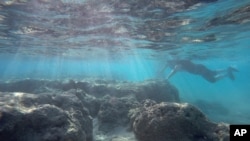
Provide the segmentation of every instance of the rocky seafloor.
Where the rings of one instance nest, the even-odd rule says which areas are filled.
[[[109,80],[88,80],[76,81],[72,80],[64,81],[36,80],[27,79],[0,83],[0,140],[3,141],[229,141],[229,128],[228,124],[222,123],[215,123],[211,121],[197,108],[190,104],[181,102],[179,97],[178,90],[168,82],[163,80],[147,80],[140,82],[132,82]]]

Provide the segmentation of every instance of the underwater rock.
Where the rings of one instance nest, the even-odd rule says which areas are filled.
[[[149,99],[155,100],[157,102],[165,101],[178,102],[179,98],[177,89],[168,82],[161,80],[147,80],[140,82],[131,82],[104,80],[90,80],[76,81],[72,80],[62,81],[36,80],[27,79],[5,83],[0,83],[0,91],[6,91],[1,93],[0,94],[1,100],[0,104],[3,105],[0,109],[0,122],[1,126],[0,135],[0,139],[5,139],[23,141],[36,140],[40,141],[46,137],[46,140],[60,140],[67,139],[78,140],[77,137],[85,139],[87,141],[93,140],[92,134],[93,130],[91,116],[98,120],[97,129],[97,136],[101,136],[104,134],[110,136],[106,139],[128,139],[121,133],[115,138],[116,128],[131,129],[131,109],[136,109],[140,104],[139,102]],[[127,133],[130,138],[133,138],[133,132],[129,131]],[[7,138],[12,134],[12,139]],[[35,94],[28,94],[27,92],[32,92]],[[20,130],[25,129],[26,131]]]
[[[0,92],[0,140],[19,141],[41,141],[45,140],[50,141],[61,140],[90,141],[94,140],[93,134],[96,141],[125,140],[135,140],[135,136],[140,141],[153,141],[157,140],[164,141],[191,141],[193,140],[202,141],[206,140],[215,141],[219,140],[228,141],[228,126],[223,124],[216,124],[209,121],[198,109],[191,105],[187,104],[170,103],[179,101],[178,92],[176,88],[166,81],[160,80],[147,80],[140,82],[124,82],[104,80],[95,80],[75,81],[71,80],[62,82],[60,81],[34,80],[25,80],[12,83],[4,83],[0,84],[1,91],[3,90],[7,91],[12,89],[26,91],[27,84],[35,83],[28,91],[37,92],[37,94],[31,94],[20,92]],[[26,83],[21,85],[21,89],[17,86],[23,82]],[[94,117],[93,122],[91,117]]]
[[[140,141],[157,141],[155,140],[164,141],[203,141],[207,140],[212,141],[221,141],[219,140],[228,141],[229,139],[229,129],[228,125],[222,124],[216,124],[211,122],[207,120],[203,113],[193,106],[189,104],[185,103],[182,104],[178,103],[169,103],[163,102],[158,104],[153,101],[145,101],[143,106],[136,111],[134,115],[133,126],[133,130],[137,139]]]
[[[180,102],[180,101],[177,88],[176,88],[167,81],[163,80],[146,80],[136,85],[136,88],[134,88],[135,94],[138,101],[142,101],[148,99],[155,100],[153,101],[160,102]]]
[[[139,104],[136,99],[132,96],[129,97],[119,98],[107,96],[108,97],[105,97],[101,105],[98,115],[99,131],[106,132],[106,133],[111,131],[115,128],[120,126],[127,127],[129,120],[128,114],[130,109],[132,109],[138,106]]]
[[[68,140],[81,141],[93,141],[93,133],[92,120],[88,112],[84,106],[78,98],[74,95],[69,93],[65,93],[58,95],[52,95],[48,94],[38,95],[23,93],[13,92],[15,93],[4,93],[0,92],[0,140],[17,141],[64,141]]]
[[[92,96],[97,98],[101,98],[107,95],[118,97],[125,97],[132,94],[135,95],[138,101],[142,101],[146,99],[150,99],[154,100],[158,102],[178,102],[180,101],[177,89],[172,85],[168,82],[163,80],[147,80],[139,82],[124,82],[120,81],[100,80],[91,80],[73,81],[75,80],[63,81],[64,82],[59,81],[39,80],[26,79],[12,82],[4,83],[0,83],[0,91],[5,92],[13,92],[38,93],[54,93],[63,92],[71,90],[81,90],[85,93]]]

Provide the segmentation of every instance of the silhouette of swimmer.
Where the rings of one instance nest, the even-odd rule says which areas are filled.
[[[223,78],[228,77],[232,80],[236,79],[235,78],[233,74],[233,72],[238,72],[238,70],[232,67],[228,67],[227,69],[217,70],[211,70],[209,69],[205,66],[201,64],[196,64],[192,62],[189,60],[169,60],[166,65],[161,71],[161,73],[168,67],[172,68],[172,70],[169,74],[167,78],[168,79],[173,76],[176,72],[181,71],[185,71],[193,74],[202,76],[203,78],[212,83],[213,83]]]

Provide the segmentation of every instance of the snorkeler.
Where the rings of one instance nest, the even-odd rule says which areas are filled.
[[[219,70],[211,70],[209,69],[205,66],[201,64],[196,64],[192,62],[189,60],[169,60],[166,65],[161,71],[161,73],[168,67],[172,68],[172,70],[169,74],[167,78],[168,79],[173,76],[176,72],[181,71],[185,71],[194,74],[202,76],[203,78],[212,83],[213,83],[223,78],[228,77],[232,80],[236,79],[235,78],[233,74],[233,72],[238,72],[238,70],[232,67],[228,67],[227,69]]]

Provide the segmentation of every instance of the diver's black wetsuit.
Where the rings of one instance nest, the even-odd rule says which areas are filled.
[[[180,70],[183,70],[193,74],[200,75],[208,81],[213,83],[217,81],[216,77],[217,73],[217,71],[214,71],[209,69],[205,66],[201,64],[195,64],[189,60],[172,60],[167,62],[171,65],[170,66],[174,68],[174,66],[178,65]]]

